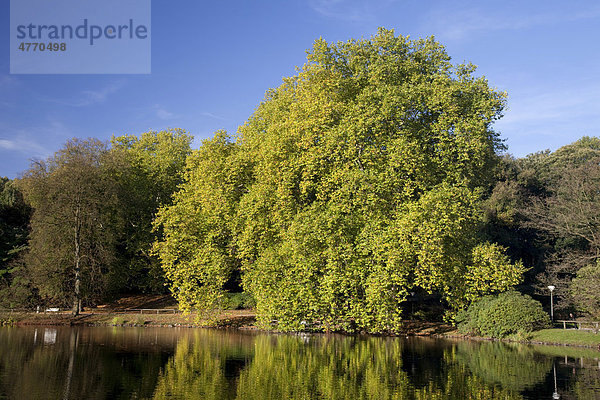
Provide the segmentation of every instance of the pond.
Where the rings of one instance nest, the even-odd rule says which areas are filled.
[[[326,335],[296,335],[202,329],[93,327],[85,328],[53,327],[0,327],[0,399],[329,399],[600,399],[600,353],[592,350],[560,347],[514,345],[496,342],[453,341],[440,339]]]

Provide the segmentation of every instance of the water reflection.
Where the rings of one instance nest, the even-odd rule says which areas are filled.
[[[209,330],[176,329],[94,328],[39,328],[0,328],[0,398],[131,399],[457,399],[551,399],[559,394],[561,399],[600,399],[599,353],[589,350],[511,345],[495,342],[475,342],[438,340],[315,335],[311,336],[277,335]]]

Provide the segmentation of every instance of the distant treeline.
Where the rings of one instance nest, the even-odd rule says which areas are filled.
[[[110,145],[94,139],[73,139],[47,160],[37,161],[15,181],[3,180],[0,201],[0,230],[3,240],[0,273],[3,279],[1,300],[5,306],[35,306],[41,304],[60,306],[73,306],[75,311],[79,310],[81,301],[86,305],[96,304],[108,296],[126,292],[152,291],[164,291],[164,275],[157,259],[150,253],[152,245],[161,233],[153,230],[152,223],[159,208],[170,204],[172,195],[182,181],[186,158],[190,153],[191,137],[180,129],[160,132],[147,132],[138,137],[126,135],[112,138]]]
[[[225,293],[244,291],[255,298],[259,322],[267,327],[276,319],[279,329],[292,330],[314,325],[325,330],[395,331],[417,298],[437,299],[448,319],[482,295],[501,292],[517,285],[525,293],[541,295],[548,284],[556,285],[557,311],[597,314],[600,273],[597,264],[600,242],[600,139],[587,137],[552,153],[548,151],[517,159],[510,157],[491,124],[503,115],[506,94],[491,89],[484,78],[475,77],[473,65],[453,65],[442,46],[431,39],[411,40],[383,29],[374,37],[333,44],[317,40],[305,66],[276,89],[271,89],[234,139],[221,130],[192,152],[190,136],[180,129],[113,138],[108,145],[93,139],[74,139],[46,161],[35,162],[17,181],[2,180],[0,210],[2,302],[13,305],[57,304],[78,308],[127,291],[161,291],[165,283],[184,309],[217,310],[225,304]]]

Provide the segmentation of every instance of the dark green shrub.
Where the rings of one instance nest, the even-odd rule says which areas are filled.
[[[471,304],[469,308],[459,313],[456,320],[460,332],[496,338],[501,338],[515,334],[521,335],[550,326],[550,320],[548,315],[542,308],[541,304],[529,296],[521,294],[515,291],[509,291],[493,296],[486,296]]]
[[[255,307],[255,300],[250,294],[245,292],[239,293],[226,293],[224,303],[224,309],[230,309],[234,310],[239,309],[249,309]]]
[[[599,264],[585,266],[578,270],[576,276],[572,281],[569,290],[577,310],[589,318],[596,320],[600,317],[600,286],[600,264]]]

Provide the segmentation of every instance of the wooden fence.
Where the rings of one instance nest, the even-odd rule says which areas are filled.
[[[126,309],[118,312],[124,313],[128,313],[153,314],[168,313],[175,314],[180,313],[182,312],[178,309]]]
[[[555,323],[562,323],[563,329],[567,329],[567,325],[577,329],[593,330],[595,334],[599,332],[599,328],[600,322],[598,321],[588,321],[568,320],[556,320]]]
[[[182,311],[178,309],[158,309],[144,308],[142,309],[134,309],[112,310],[97,310],[95,309],[91,312],[98,313],[123,314],[128,313],[151,314],[175,314],[182,313]],[[15,308],[5,308],[7,309],[0,308],[0,313],[59,313],[70,312],[71,310],[67,308],[62,309],[58,308],[43,308],[37,309]],[[83,310],[88,312],[89,310]]]

